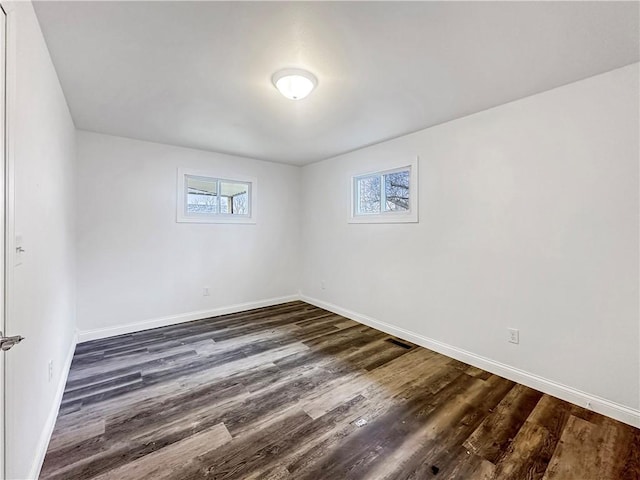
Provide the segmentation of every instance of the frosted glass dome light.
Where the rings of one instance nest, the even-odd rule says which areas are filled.
[[[284,69],[275,73],[272,78],[273,83],[280,93],[287,98],[294,100],[299,100],[308,96],[317,85],[317,80],[315,76],[309,72],[299,69]]]

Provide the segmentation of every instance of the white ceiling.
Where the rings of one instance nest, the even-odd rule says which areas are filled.
[[[86,130],[294,164],[309,163],[436,124],[639,61],[639,4],[635,2],[120,2],[79,2],[35,2],[35,8],[77,128]],[[284,67],[304,67],[316,75],[320,84],[308,98],[297,102],[283,98],[271,84],[271,74]]]

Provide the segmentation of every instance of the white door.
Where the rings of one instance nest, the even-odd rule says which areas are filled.
[[[0,330],[5,333],[5,281],[6,273],[5,269],[6,261],[5,236],[6,208],[6,190],[5,186],[6,176],[6,118],[6,37],[6,14],[0,5],[0,253]],[[5,369],[4,352],[0,351],[0,480],[5,480],[5,408]]]

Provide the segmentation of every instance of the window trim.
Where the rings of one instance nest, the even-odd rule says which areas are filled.
[[[418,223],[419,219],[418,214],[418,158],[416,157],[412,162],[403,164],[398,163],[382,165],[382,168],[372,171],[356,173],[350,176],[350,207],[348,223]],[[384,175],[409,170],[409,179],[410,191],[409,198],[409,209],[405,211],[382,211],[379,213],[373,213],[357,214],[357,205],[358,195],[357,182],[359,179],[371,176],[381,176],[381,189],[384,190]],[[383,196],[381,199],[381,207],[384,198]]]
[[[177,179],[177,202],[176,219],[177,223],[200,223],[223,224],[255,224],[257,216],[256,214],[257,196],[257,178],[242,175],[230,174],[224,170],[216,171],[206,171],[178,168]],[[214,180],[218,182],[242,183],[249,185],[248,195],[249,199],[248,205],[249,213],[245,215],[232,214],[226,213],[192,213],[188,214],[186,211],[187,201],[187,190],[186,186],[187,180],[187,176],[192,177],[200,177],[204,179]]]

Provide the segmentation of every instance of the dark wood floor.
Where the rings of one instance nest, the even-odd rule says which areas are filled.
[[[57,423],[42,470],[41,479],[263,479],[268,480],[416,479],[619,480],[640,478],[640,430],[628,426],[428,350],[399,341],[380,332],[302,302],[292,303],[85,343],[77,347]]]

